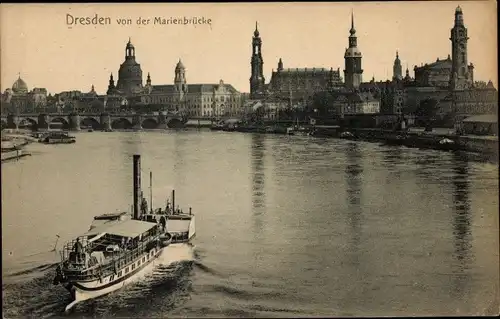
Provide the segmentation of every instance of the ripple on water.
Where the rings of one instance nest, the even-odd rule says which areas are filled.
[[[342,140],[244,134],[222,134],[194,131],[81,133],[76,144],[66,147],[34,146],[34,155],[21,161],[2,166],[2,223],[2,243],[4,252],[3,279],[5,317],[47,317],[59,315],[69,298],[65,289],[51,285],[54,256],[45,253],[26,260],[17,256],[51,250],[55,233],[67,239],[86,230],[93,216],[105,212],[128,209],[131,201],[131,154],[141,153],[143,173],[154,172],[153,203],[163,203],[174,186],[178,203],[192,205],[197,221],[194,257],[179,253],[177,260],[159,267],[139,282],[109,295],[77,305],[71,316],[108,317],[155,317],[176,316],[199,317],[266,317],[400,315],[466,315],[483,313],[498,297],[498,166],[468,154],[414,149]]]

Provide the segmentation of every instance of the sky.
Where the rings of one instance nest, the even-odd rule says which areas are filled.
[[[344,70],[344,52],[347,47],[352,11],[354,15],[359,47],[363,55],[363,81],[384,80],[392,77],[392,67],[397,49],[404,69],[408,66],[413,77],[413,66],[433,62],[438,58],[445,58],[451,53],[450,30],[453,26],[456,6],[461,5],[469,37],[468,58],[475,66],[475,80],[492,81],[497,87],[497,14],[496,1],[471,1],[344,2],[292,3],[248,3],[190,4],[186,3],[68,4],[0,4],[1,91],[12,86],[19,73],[30,89],[41,86],[52,93],[71,90],[90,91],[92,84],[99,94],[105,94],[111,71],[118,80],[117,72],[124,59],[126,43],[130,37],[135,47],[137,62],[141,64],[145,85],[146,75],[150,72],[153,85],[173,84],[175,66],[180,58],[186,68],[187,84],[216,83],[222,80],[243,92],[249,92],[251,41],[257,20],[261,37],[266,83],[281,56],[285,68],[323,67]],[[155,17],[211,19],[211,24],[152,24]],[[105,25],[68,25],[68,14],[74,17],[109,17],[112,23]],[[116,19],[132,19],[132,25],[119,25]],[[151,20],[149,25],[137,25],[138,18]]]

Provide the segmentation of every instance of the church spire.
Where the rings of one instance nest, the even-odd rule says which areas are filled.
[[[254,35],[255,37],[259,37],[260,34],[258,30],[258,21],[256,21],[255,24],[255,28]]]
[[[357,47],[357,41],[356,32],[354,24],[354,19],[353,10],[351,13],[351,26],[349,40],[349,46],[350,48],[354,48]]]
[[[354,17],[353,10],[351,10],[351,27],[350,31],[351,35],[355,35],[356,31],[354,25]]]

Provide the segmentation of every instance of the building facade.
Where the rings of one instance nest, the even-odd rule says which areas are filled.
[[[331,87],[339,87],[343,85],[343,80],[340,74],[340,69],[318,67],[284,68],[284,64],[282,58],[279,59],[276,70],[272,70],[270,81],[266,85],[263,70],[262,41],[257,23],[252,40],[251,70],[250,83],[250,94],[247,103],[247,109],[253,109],[253,105],[261,105],[256,102],[263,99],[268,103],[283,105],[282,101],[287,101],[289,107],[295,107],[304,106],[316,93],[330,90]],[[350,73],[351,67],[348,71]]]
[[[5,90],[1,97],[2,109],[1,107],[2,113],[29,112],[36,112],[44,109],[47,105],[48,94],[46,88],[34,88],[30,91],[25,81],[19,75],[18,79],[13,84],[11,88]]]
[[[350,93],[337,94],[334,104],[334,109],[340,112],[341,117],[352,115],[363,115],[372,114],[372,115],[380,113],[380,99],[376,98],[372,93],[368,92],[356,92],[352,93],[348,92]]]
[[[106,109],[121,109],[140,108],[145,110],[177,112],[188,117],[234,116],[242,113],[242,100],[241,93],[230,84],[226,84],[222,79],[218,83],[198,84],[188,84],[185,67],[180,58],[174,69],[173,84],[161,85],[154,85],[149,72],[144,86],[142,82],[142,69],[136,61],[135,48],[129,40],[125,49],[125,60],[121,65],[118,73],[119,77],[116,86],[112,73],[110,76],[107,94],[104,100]]]
[[[316,93],[326,91],[331,87],[343,85],[339,69],[335,70],[318,67],[319,68],[289,68],[285,69],[281,58],[280,57],[277,70],[272,72],[270,82],[267,86],[267,96],[279,100],[301,101],[307,101]]]

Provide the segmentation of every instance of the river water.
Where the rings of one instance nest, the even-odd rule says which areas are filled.
[[[157,317],[161,316],[216,317],[468,315],[499,312],[498,165],[482,161],[471,155],[396,147],[344,140],[187,130],[182,131],[118,132],[84,132],[76,134],[78,143],[71,145],[29,144],[33,156],[2,164],[2,241],[3,305],[5,318],[26,317],[42,318],[60,316],[70,296],[62,287],[51,285],[58,254],[51,251],[60,235],[58,244],[86,231],[94,215],[130,209],[132,201],[132,154],[142,154],[143,189],[149,196],[149,172],[153,171],[153,205],[163,205],[172,188],[176,188],[176,200],[186,212],[190,205],[197,217],[197,235],[192,246],[172,248],[162,259],[162,264],[137,283],[106,296],[79,304],[69,316],[120,317]]]

